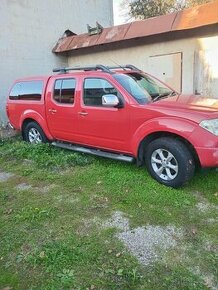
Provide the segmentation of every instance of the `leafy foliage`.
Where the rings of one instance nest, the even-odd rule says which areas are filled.
[[[181,0],[148,0],[124,0],[121,6],[125,8],[127,8],[129,16],[133,19],[144,19],[157,16],[164,15],[168,13],[176,12],[184,9],[187,8],[206,3],[211,2],[211,0],[185,0],[187,1]]]

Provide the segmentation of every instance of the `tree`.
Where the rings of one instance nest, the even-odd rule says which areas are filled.
[[[186,8],[192,7],[196,5],[204,4],[205,3],[213,1],[211,0],[123,0],[122,5],[121,3],[121,8],[126,10],[128,13],[130,19],[144,19],[157,16],[182,10]]]

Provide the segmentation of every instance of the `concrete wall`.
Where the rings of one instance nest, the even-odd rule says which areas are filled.
[[[21,77],[42,74],[47,74],[51,73],[53,67],[67,64],[67,59],[63,57],[58,57],[50,52],[65,30],[69,29],[78,34],[87,31],[86,24],[94,26],[96,21],[105,27],[113,26],[113,11],[112,0],[82,0],[78,1],[72,0],[0,0],[0,28],[1,26],[0,36],[0,123],[6,122],[5,107],[5,100],[9,89],[14,79]]]
[[[182,93],[187,94],[198,93],[205,94],[209,92],[211,96],[218,96],[218,65],[216,60],[217,58],[212,57],[209,59],[205,57],[209,54],[214,55],[212,52],[217,54],[218,38],[216,37],[205,38],[192,38],[167,41],[163,41],[159,43],[155,43],[143,45],[137,45],[134,47],[130,47],[120,48],[116,46],[116,49],[108,49],[104,51],[98,51],[95,49],[90,49],[90,51],[79,56],[77,53],[73,57],[73,52],[69,59],[69,66],[77,65],[98,64],[114,65],[115,63],[122,64],[131,63],[145,71],[154,75],[158,75],[160,78],[159,70],[154,73],[151,59],[155,56],[168,55],[177,53],[181,53],[182,57],[182,64],[180,73],[174,67],[174,72],[181,76],[181,81]],[[196,58],[196,54],[200,51],[204,57]],[[204,73],[200,73],[199,65],[200,66]],[[208,76],[208,69],[209,71],[210,78]],[[201,88],[203,83],[205,87]],[[207,44],[206,48],[203,44]],[[206,89],[210,86],[210,90]],[[215,71],[216,75],[212,73]]]

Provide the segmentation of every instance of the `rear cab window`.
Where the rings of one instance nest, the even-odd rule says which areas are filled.
[[[40,101],[42,98],[44,84],[43,80],[32,80],[30,81],[21,81],[16,83],[12,88],[10,92],[9,99],[10,100],[16,100],[35,101]]]

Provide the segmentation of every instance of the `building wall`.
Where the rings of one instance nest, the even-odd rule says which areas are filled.
[[[206,37],[198,39],[198,49],[195,53],[195,58],[194,81],[194,89],[196,93],[204,95],[208,95],[218,97],[218,59],[217,54],[218,40],[218,36],[211,37]]]
[[[96,21],[105,27],[113,26],[113,11],[112,0],[79,0],[81,1],[70,0],[1,0],[0,15],[0,59],[1,63],[0,78],[0,123],[6,122],[5,107],[5,101],[9,88],[14,80],[19,77],[51,73],[53,68],[60,65],[66,65],[67,61],[66,57],[58,57],[51,52],[58,39],[59,39],[67,28],[78,34],[87,31],[86,24],[94,26]]]
[[[73,52],[69,59],[69,65],[71,66],[78,65],[99,64],[99,63],[109,65],[130,63],[149,73],[157,76],[164,81],[166,81],[173,78],[167,77],[167,73],[176,74],[181,80],[181,91],[185,94],[190,94],[194,93],[203,94],[208,94],[212,96],[218,96],[218,63],[214,60],[218,57],[212,57],[217,50],[216,49],[218,45],[218,37],[209,37],[207,38],[194,38],[175,40],[136,46],[134,47],[127,47],[120,49],[108,49],[104,51],[96,51],[90,48],[90,52],[73,56]],[[161,72],[161,67],[156,66],[156,71],[154,71],[154,63],[153,59],[157,57],[167,56],[175,55],[181,54],[182,66],[176,65],[173,62],[168,64],[171,68],[166,68],[166,75]],[[199,51],[201,57],[198,56]],[[209,54],[210,58],[206,58]],[[216,71],[216,75],[212,73]]]

